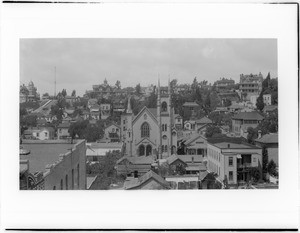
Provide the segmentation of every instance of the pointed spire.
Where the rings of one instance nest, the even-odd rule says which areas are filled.
[[[129,96],[128,101],[128,103],[126,113],[132,114],[131,101],[131,96]]]

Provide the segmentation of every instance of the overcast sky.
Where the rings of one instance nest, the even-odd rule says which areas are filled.
[[[109,84],[113,85],[120,79],[122,87],[133,86],[139,83],[143,86],[156,83],[159,76],[162,85],[166,85],[169,76],[177,79],[179,83],[191,83],[196,76],[198,81],[205,80],[212,83],[221,77],[231,78],[238,82],[240,73],[246,74],[262,72],[264,78],[269,71],[272,77],[277,77],[277,39],[20,39],[20,82],[26,84],[32,79],[40,94],[48,92],[51,96],[54,92],[54,67],[56,67],[57,93],[65,88],[69,95],[74,88],[78,95],[83,95],[86,90],[91,90],[93,84],[101,84],[106,77]]]

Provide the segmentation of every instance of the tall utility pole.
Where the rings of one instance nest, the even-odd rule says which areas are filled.
[[[55,78],[54,83],[54,100],[56,97],[56,65],[54,68],[54,74]]]

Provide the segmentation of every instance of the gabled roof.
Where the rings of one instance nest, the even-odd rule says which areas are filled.
[[[203,116],[205,117],[200,118],[202,119],[196,120],[197,125],[198,124],[208,124],[213,123],[212,120],[207,117]]]
[[[279,108],[278,107],[277,105],[268,105],[264,107],[263,111],[266,112],[270,111],[274,111]]]
[[[120,126],[117,124],[113,122],[110,123],[110,124],[105,127],[105,129],[106,129],[111,126],[113,125],[120,129]]]
[[[137,179],[136,179],[129,183],[127,187],[125,187],[125,189],[129,189],[138,188],[142,186],[144,184],[151,179],[155,180],[157,182],[165,189],[170,189],[170,186],[168,182],[166,181],[160,176],[151,170],[145,174]]]
[[[242,112],[232,117],[232,119],[236,119],[249,120],[262,120],[265,118],[257,112],[255,111],[251,111],[253,112]]]
[[[173,163],[178,160],[186,165],[187,165],[185,162],[176,155],[172,155],[166,158],[166,159],[169,165],[171,165]]]
[[[147,165],[151,165],[155,161],[153,157],[149,156],[140,156],[138,157],[123,157],[117,161],[117,164],[123,161],[124,160],[128,160],[131,164],[138,165],[138,164],[140,165],[142,164]]]
[[[152,115],[154,114],[154,112],[152,113],[150,109],[145,106],[141,109],[141,110],[135,117],[133,120],[133,125],[137,119],[141,116],[143,112],[147,111],[151,117],[152,117],[155,122],[157,122],[157,118],[156,115]]]
[[[260,138],[255,140],[256,142],[265,143],[278,143],[278,133],[269,133],[271,134],[266,134],[264,135]]]
[[[199,134],[197,133],[193,133],[195,134],[192,134],[190,138],[187,139],[185,143],[186,145],[190,144],[199,138],[202,138],[205,143],[205,138]]]

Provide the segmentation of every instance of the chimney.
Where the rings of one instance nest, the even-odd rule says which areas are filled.
[[[228,143],[227,147],[230,148],[230,144]]]
[[[262,137],[261,133],[263,132],[260,130],[258,130],[258,139]]]

